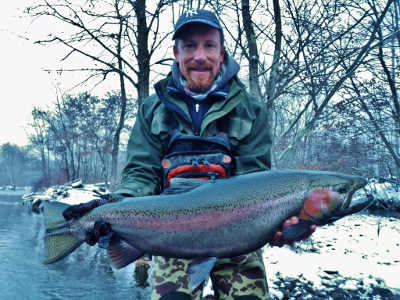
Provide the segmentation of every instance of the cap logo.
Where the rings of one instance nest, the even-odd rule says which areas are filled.
[[[196,15],[198,14],[198,10],[196,9],[190,9],[186,11],[185,14],[186,17],[192,17],[190,16]]]

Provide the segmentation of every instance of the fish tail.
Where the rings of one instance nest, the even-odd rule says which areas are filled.
[[[44,217],[46,229],[45,234],[45,242],[46,258],[43,264],[50,264],[62,259],[71,253],[83,243],[84,241],[72,235],[70,228],[70,222],[65,221],[61,213],[70,205],[58,202],[47,202],[44,206]]]

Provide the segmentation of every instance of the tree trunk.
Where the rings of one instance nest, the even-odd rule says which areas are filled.
[[[148,46],[149,30],[147,26],[146,15],[146,0],[137,0],[134,6],[137,22],[137,38],[138,56],[137,60],[139,69],[138,76],[138,104],[140,105],[143,100],[149,96],[149,89],[150,63],[149,58],[150,58]]]
[[[262,97],[259,82],[259,71],[258,73],[259,60],[256,36],[253,27],[253,23],[251,17],[249,0],[242,0],[242,16],[243,24],[246,36],[248,49],[249,73],[249,78],[250,94],[256,99],[260,101]]]
[[[116,2],[116,11],[118,16],[120,28],[119,26],[117,49],[118,69],[120,70],[119,75],[121,94],[121,109],[120,113],[118,126],[114,135],[113,140],[112,156],[111,169],[111,183],[113,186],[117,184],[118,160],[118,158],[120,139],[120,135],[125,123],[126,107],[127,99],[126,94],[126,90],[123,71],[122,48],[121,44],[122,42],[122,37],[124,25],[124,21],[119,13],[118,2]]]

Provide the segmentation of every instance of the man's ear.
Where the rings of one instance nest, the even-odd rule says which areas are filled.
[[[175,59],[176,61],[178,59],[179,49],[178,51],[178,46],[174,45],[173,47],[173,51]]]
[[[226,49],[224,45],[221,47],[221,52],[220,52],[222,59],[222,63],[224,61],[225,57]]]

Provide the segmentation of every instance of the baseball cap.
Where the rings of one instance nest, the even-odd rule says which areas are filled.
[[[185,25],[192,23],[202,23],[208,25],[217,29],[222,32],[223,32],[223,30],[221,26],[219,21],[214,13],[210,11],[202,9],[190,9],[186,11],[178,18],[178,20],[175,25],[174,33],[172,39],[176,39],[177,35]]]

